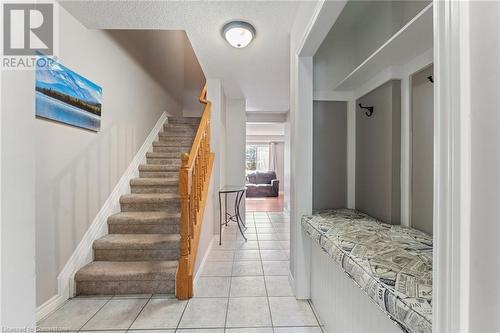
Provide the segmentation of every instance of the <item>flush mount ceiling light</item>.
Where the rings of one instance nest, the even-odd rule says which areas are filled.
[[[246,22],[242,21],[233,21],[224,25],[222,32],[223,36],[230,45],[236,48],[243,48],[247,46],[252,41],[255,36],[256,32],[255,28],[250,24]]]

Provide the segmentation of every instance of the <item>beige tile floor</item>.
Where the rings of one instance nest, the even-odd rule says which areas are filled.
[[[187,333],[274,333],[322,333],[321,329],[309,303],[295,299],[288,280],[289,262],[289,219],[281,213],[247,212],[246,217],[248,242],[244,242],[235,225],[225,226],[221,247],[215,242],[195,286],[194,297],[187,301],[179,301],[171,296],[161,295],[140,295],[118,296],[84,297],[71,299],[60,308],[38,323],[39,329],[49,331],[91,331],[95,332],[166,333],[180,332]]]

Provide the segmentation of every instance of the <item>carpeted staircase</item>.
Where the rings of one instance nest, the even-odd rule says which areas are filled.
[[[108,217],[109,234],[95,241],[93,245],[94,261],[80,269],[75,275],[76,295],[157,293],[162,294],[173,294],[175,290],[175,281],[179,252],[179,233],[180,203],[178,189],[180,158],[182,153],[189,152],[201,118],[170,118],[159,135],[159,140],[153,143],[153,152],[147,152],[147,163],[139,166],[139,177],[130,181],[131,194],[123,195],[120,199],[121,212]]]

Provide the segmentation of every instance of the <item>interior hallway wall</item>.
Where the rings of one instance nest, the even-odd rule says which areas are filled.
[[[120,29],[118,30],[105,30],[148,74],[155,81],[167,92],[173,100],[169,104],[169,114],[177,116],[201,116],[203,107],[198,98],[206,79],[192,47],[186,32],[181,30],[134,30]]]
[[[465,236],[470,235],[470,246],[464,249],[470,252],[470,281],[469,307],[470,311],[469,332],[500,332],[500,264],[500,243],[498,239],[500,232],[500,128],[500,57],[500,29],[498,29],[498,19],[500,15],[500,2],[479,1],[469,3],[470,11],[468,12],[470,40],[468,57],[470,64],[470,83],[468,87],[470,91],[471,149],[470,163],[471,183],[470,232]]]
[[[401,84],[399,80],[391,80],[356,101],[356,105],[374,106],[374,113],[369,117],[365,115],[366,110],[356,107],[356,173],[355,180],[356,209],[381,220],[387,223],[400,224],[401,190],[400,162],[401,146]]]
[[[199,103],[198,98],[201,91],[206,81],[206,79],[190,42],[186,35],[184,39],[184,45],[183,49],[184,57],[184,81],[182,97],[183,97],[183,109],[182,113],[184,117],[200,117],[202,114],[204,109],[203,105]]]
[[[227,99],[226,104],[226,110],[225,155],[226,185],[239,185],[244,186],[245,182],[245,163],[246,141],[246,101],[243,99]],[[242,200],[240,208],[243,213],[245,210],[245,200]],[[245,217],[242,213],[242,218],[245,219]],[[231,198],[228,202],[233,202]]]
[[[0,261],[1,265],[0,288],[0,328],[35,328],[36,291],[35,284],[35,191],[34,187],[35,179],[35,124],[33,107],[35,94],[34,87],[34,72],[30,70],[14,70],[1,72],[1,156],[1,216]]]
[[[284,202],[284,211],[289,214],[290,212],[290,193],[291,171],[291,154],[290,139],[291,141],[290,134],[290,113],[288,113],[286,119],[284,130],[284,165],[283,180]]]
[[[290,210],[290,278],[292,282],[295,294],[298,299],[310,299],[310,268],[311,240],[303,233],[301,225],[301,216],[312,213],[312,180],[310,176],[312,172],[312,111],[313,89],[312,79],[313,67],[312,54],[302,54],[305,41],[309,32],[310,24],[317,13],[318,3],[314,2],[302,2],[299,6],[290,35],[290,110],[289,114],[290,154],[290,200],[289,204]]]
[[[107,32],[96,30],[88,30],[61,7],[59,13],[60,26],[65,28],[59,30],[59,59],[61,63],[99,85],[103,88],[103,105],[101,131],[96,133],[57,123],[41,120],[35,120],[36,196],[36,263],[37,305],[42,304],[57,293],[57,276],[77,246],[103,204],[162,113],[178,107],[176,99],[169,95]],[[30,112],[34,118],[34,99],[25,94],[22,87],[34,88],[34,80],[32,76],[22,82],[14,93],[20,100],[31,99]],[[11,112],[17,112],[18,105],[10,105]]]
[[[313,209],[324,209],[347,208],[347,102],[314,101],[313,108]]]
[[[285,151],[285,146],[284,142],[275,142],[276,160],[276,172],[277,178],[280,182],[279,187],[280,185],[279,191],[281,192],[279,193],[284,192],[283,183],[284,185],[284,172],[285,160],[284,162],[285,155],[284,157]]]
[[[246,122],[245,99],[227,99],[226,106],[226,172],[226,180],[227,184],[236,185],[243,185],[245,182],[245,158],[246,136]]]
[[[433,75],[433,67],[431,66],[413,75],[411,81],[412,82],[411,133],[411,226],[432,235],[433,233],[433,193],[434,179],[433,174],[434,170],[433,155],[433,135],[434,111],[433,84],[429,81],[428,77]]]
[[[214,238],[219,232],[219,211],[218,194],[219,188],[225,184],[225,116],[226,100],[220,79],[213,79],[207,78],[207,99],[212,102],[211,117],[211,147],[212,151],[215,155],[206,205],[200,233],[200,238],[198,246],[198,254],[196,260],[194,273],[195,277],[205,256],[208,252],[210,245],[213,244]]]

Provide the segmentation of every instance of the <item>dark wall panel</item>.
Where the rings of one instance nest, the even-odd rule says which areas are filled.
[[[401,84],[399,80],[392,80],[377,88],[356,101],[356,177],[355,181],[356,195],[356,209],[366,213],[387,223],[400,224],[400,216],[401,198],[400,193],[401,117]],[[374,112],[371,117],[367,117],[364,110],[359,107],[359,102],[365,106],[374,106]]]
[[[315,101],[313,105],[313,209],[322,209],[345,208],[347,204],[347,103],[345,102]]]
[[[433,233],[433,119],[434,115],[433,108],[433,85],[427,78],[433,74],[433,68],[429,67],[419,72],[412,76],[411,142],[412,143],[411,156],[411,223],[412,227],[431,234]]]

